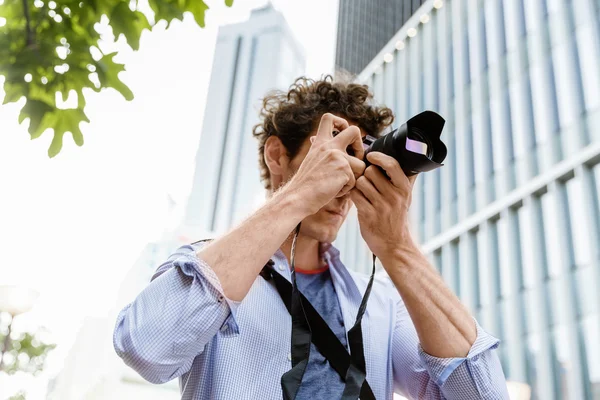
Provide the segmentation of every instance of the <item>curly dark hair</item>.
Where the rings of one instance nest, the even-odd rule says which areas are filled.
[[[269,92],[263,100],[260,114],[261,122],[253,127],[253,136],[259,140],[259,164],[261,171],[261,179],[266,189],[271,189],[270,174],[265,161],[264,152],[265,143],[268,137],[275,135],[280,139],[287,150],[288,157],[293,158],[297,155],[302,145],[313,131],[317,128],[322,114],[331,113],[352,121],[364,130],[367,134],[377,137],[388,126],[393,122],[394,116],[392,110],[386,107],[379,107],[372,104],[373,95],[369,90],[368,86],[346,81],[334,81],[332,75],[328,75],[317,81],[303,77],[298,78],[290,87],[288,92],[278,91]]]

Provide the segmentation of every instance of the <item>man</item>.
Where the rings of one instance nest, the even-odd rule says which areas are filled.
[[[258,276],[270,259],[276,272],[290,280],[291,231],[301,222],[294,255],[298,286],[344,346],[348,346],[346,333],[352,326],[369,277],[348,271],[340,261],[338,251],[331,246],[352,204],[356,206],[362,236],[391,279],[376,279],[362,324],[367,381],[376,399],[391,399],[394,391],[412,399],[508,399],[504,375],[495,350],[499,341],[482,330],[413,242],[408,227],[408,214],[414,177],[407,178],[396,160],[381,153],[370,153],[367,160],[374,165],[365,169],[361,138],[367,134],[376,136],[394,120],[390,109],[372,105],[372,96],[365,85],[334,82],[330,76],[317,82],[300,77],[287,93],[277,93],[266,96],[261,113],[262,122],[253,129],[258,142],[261,172],[269,197],[267,203],[231,231],[211,242],[184,246],[159,267],[150,284],[119,315],[114,334],[114,347],[121,358],[150,382],[161,383],[179,377],[184,399],[282,399],[281,376],[291,368],[290,342],[291,318],[273,283]],[[341,399],[345,384],[323,355],[312,346],[308,365],[295,399]]]

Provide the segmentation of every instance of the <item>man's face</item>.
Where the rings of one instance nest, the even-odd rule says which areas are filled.
[[[352,204],[348,194],[342,197],[333,199],[323,207],[316,213],[309,216],[302,221],[301,230],[301,234],[315,239],[320,242],[329,243],[333,242],[337,236],[338,232],[346,218]],[[298,169],[306,156],[311,146],[310,137],[316,135],[316,129],[303,144],[298,154],[291,161],[284,177],[284,182],[289,180]],[[361,129],[362,137],[366,135],[365,131]]]

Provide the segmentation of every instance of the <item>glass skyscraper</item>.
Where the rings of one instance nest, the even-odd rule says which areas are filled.
[[[186,209],[179,232],[189,242],[222,234],[240,222],[265,201],[265,193],[258,167],[258,143],[252,136],[252,128],[259,120],[258,110],[262,104],[261,100],[268,91],[287,89],[305,70],[305,56],[303,48],[295,38],[282,14],[269,3],[263,7],[253,10],[249,21],[220,27],[214,56],[207,102],[200,141],[197,152],[194,178]]]
[[[336,68],[355,74],[361,72],[372,59],[426,0],[339,0],[338,25],[336,52]]]
[[[532,398],[544,400],[561,399],[600,399],[600,0],[431,0],[424,3],[357,78],[373,88],[377,100],[396,111],[396,126],[423,110],[438,111],[447,121],[442,137],[449,149],[444,168],[421,175],[415,183],[412,211],[414,234],[440,273],[487,330],[501,339],[500,354],[508,380],[530,384]],[[354,218],[349,218],[336,242],[346,263],[368,272],[370,259]]]

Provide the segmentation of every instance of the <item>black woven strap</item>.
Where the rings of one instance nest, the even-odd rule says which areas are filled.
[[[345,382],[345,386],[342,400],[355,400],[359,398],[363,400],[376,400],[369,384],[366,379],[366,369],[363,346],[361,321],[366,308],[367,301],[371,291],[374,273],[372,275],[357,314],[356,323],[348,333],[348,337],[351,355],[340,341],[321,316],[300,291],[297,292],[301,304],[307,320],[306,324],[292,325],[292,351],[299,343],[304,346],[307,337],[305,329],[308,325],[310,329],[310,338],[320,352]],[[285,278],[272,268],[273,262],[270,260],[261,273],[262,277],[268,280],[272,278],[278,292],[288,311],[293,316],[292,304],[294,297],[293,285]],[[300,382],[289,380],[295,385],[287,391],[283,384],[289,382],[282,379],[282,386],[285,400],[295,398],[286,396],[297,393]],[[294,370],[295,365],[302,366],[294,371],[304,371],[308,362],[308,354],[305,359],[298,359],[296,364],[292,363],[292,368],[288,373]],[[295,372],[294,379],[301,378],[299,372]]]

